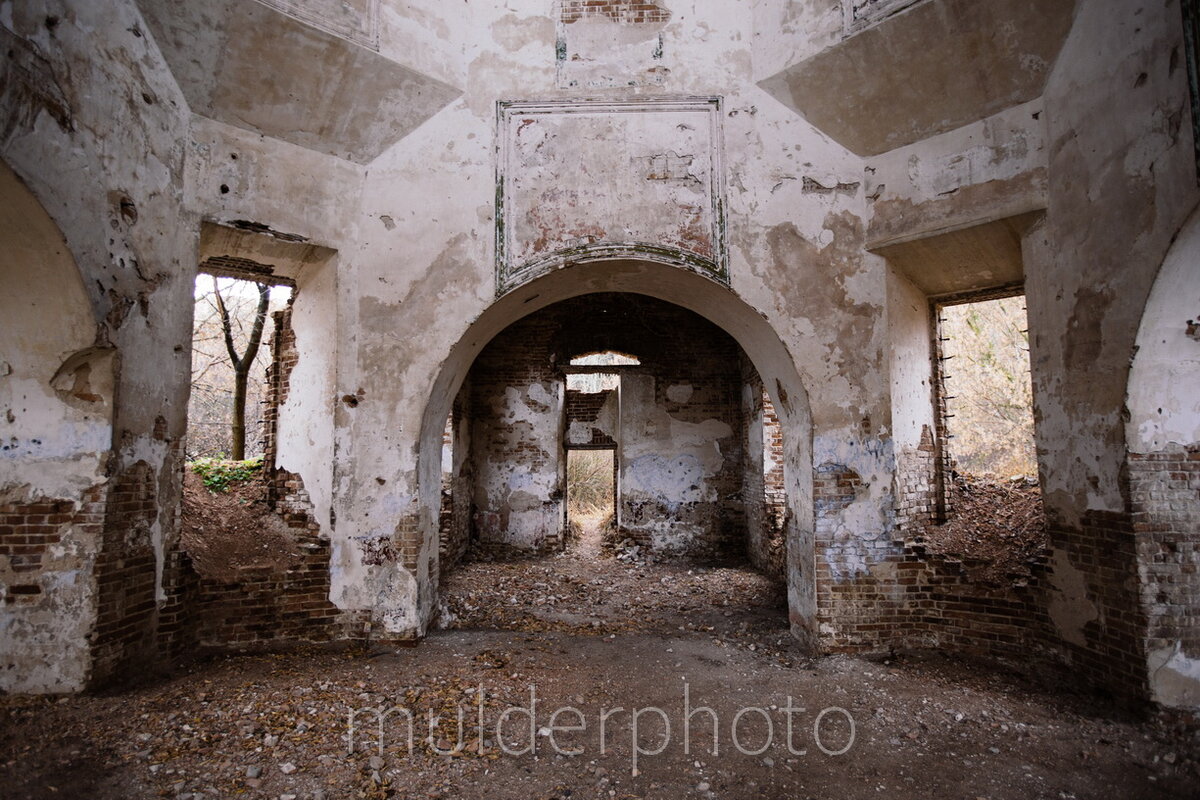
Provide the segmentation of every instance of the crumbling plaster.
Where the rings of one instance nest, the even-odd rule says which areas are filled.
[[[523,550],[553,549],[563,541],[565,489],[562,478],[565,467],[562,444],[564,399],[564,386],[559,380],[539,380],[522,386],[505,386],[502,395],[475,398],[476,424],[472,431],[475,492],[475,528],[479,541],[484,544],[500,544]]]
[[[1192,213],[1175,240],[1150,293],[1137,337],[1136,349],[1129,375],[1127,400],[1128,420],[1126,425],[1128,450],[1137,453],[1151,453],[1174,447],[1200,444],[1200,392],[1174,392],[1171,387],[1185,386],[1200,387],[1200,296],[1200,211]]]
[[[758,82],[843,46],[840,2],[760,0],[736,16],[720,0],[670,0],[654,85],[595,90],[607,98],[720,95],[729,287],[648,258],[564,265],[498,298],[494,281],[497,100],[579,100],[578,90],[560,88],[552,4],[538,0],[471,0],[470,12],[433,0],[382,2],[379,52],[355,57],[424,76],[417,81],[449,88],[395,139],[375,134],[366,150],[342,150],[287,123],[295,116],[243,98],[208,111],[179,85],[214,78],[169,64],[133,0],[0,0],[0,31],[26,71],[6,69],[0,154],[61,230],[97,321],[94,346],[113,348],[114,394],[109,480],[148,465],[157,504],[151,531],[160,597],[177,526],[180,441],[184,434],[192,293],[200,222],[249,223],[338,251],[319,276],[329,307],[313,306],[313,318],[336,319],[337,337],[298,332],[302,364],[321,373],[298,417],[332,411],[331,430],[307,448],[306,486],[327,460],[327,488],[312,492],[332,542],[332,599],[345,609],[371,609],[381,637],[423,634],[435,608],[441,438],[452,399],[479,349],[510,322],[551,302],[591,291],[637,291],[693,309],[734,335],[756,367],[784,424],[789,505],[789,606],[795,632],[811,644],[816,632],[813,561],[823,557],[837,581],[868,573],[893,529],[894,450],[916,430],[908,415],[895,430],[889,313],[913,292],[889,281],[886,260],[865,247],[1003,219],[1045,206],[1045,218],[1022,230],[1020,248],[1027,290],[1041,474],[1052,524],[1076,531],[1090,512],[1123,512],[1124,409],[1135,331],[1158,266],[1197,197],[1177,3],[1079,3],[1058,59],[1026,70],[1045,91],[978,98],[973,115],[946,115],[931,126],[904,116],[888,123],[930,138],[915,142],[864,126],[862,133],[907,147],[864,160],[761,89]],[[1098,581],[1072,547],[1062,546],[1057,591],[1098,607],[1096,618],[1060,629],[1064,641],[1100,652],[1096,630],[1106,620]],[[813,469],[857,476],[853,496],[813,509]],[[902,15],[912,20],[964,4],[931,0]],[[263,124],[222,115],[246,101]],[[618,220],[626,199],[618,191],[602,200]],[[859,35],[858,45],[887,36],[886,22]],[[563,152],[587,154],[577,141],[548,141]],[[818,554],[817,529],[832,542]]]
[[[107,454],[112,442],[112,349],[93,347],[97,325],[76,266],[56,225],[7,165],[0,163],[0,239],[6,243],[0,255],[0,328],[4,333],[0,356],[0,507],[7,536],[0,559],[0,692],[57,692],[78,690],[86,684],[91,664],[88,637],[97,617],[96,587],[92,575],[99,543],[94,530],[79,524],[75,514],[87,504],[89,490],[104,482]]]
[[[561,98],[547,51],[536,42],[516,50],[490,42],[490,31],[546,13],[542,3],[526,3],[489,18],[487,7],[480,7],[465,96],[376,160],[368,171],[364,192],[363,240],[355,271],[360,307],[370,309],[358,326],[358,371],[365,398],[354,411],[353,455],[338,451],[358,467],[339,489],[337,520],[365,540],[386,540],[396,535],[395,511],[414,517],[421,508],[423,531],[433,520],[416,494],[415,452],[400,444],[420,425],[412,407],[377,401],[401,384],[415,397],[429,397],[435,369],[446,357],[445,339],[458,339],[491,302],[494,163],[491,149],[496,99]],[[762,93],[750,80],[750,19],[730,18],[710,2],[678,4],[664,32],[664,65],[671,70],[661,91],[681,95],[702,95],[719,86],[724,99],[723,131],[728,187],[731,278],[735,292],[759,310],[784,337],[808,387],[822,398],[812,408],[831,450],[852,461],[864,438],[886,436],[888,420],[885,386],[882,262],[861,253],[863,201],[860,191],[805,192],[805,174],[824,186],[855,183],[861,175],[861,162]],[[890,468],[884,449],[876,448],[862,471],[877,489],[865,502],[882,506],[866,516],[886,525]],[[836,297],[810,297],[812,261],[834,280]],[[786,231],[787,241],[772,248],[768,240],[773,228]],[[696,22],[719,18],[729,23],[718,30]],[[448,306],[457,310],[454,320],[433,316]],[[443,337],[421,335],[435,325]],[[347,573],[344,584],[357,583],[360,577]],[[573,148],[573,141],[549,145]],[[388,482],[381,492],[376,476]],[[774,373],[762,372],[769,385]]]
[[[1200,268],[1200,212],[1193,212],[1176,237],[1153,285],[1137,337],[1136,350],[1129,375],[1126,433],[1132,475],[1131,500],[1137,519],[1145,521],[1139,531],[1143,552],[1149,556],[1139,565],[1140,595],[1150,622],[1146,656],[1151,696],[1164,705],[1189,708],[1200,707],[1200,647],[1191,618],[1200,589],[1196,563],[1200,555],[1200,486],[1193,463],[1200,450],[1200,392],[1194,391],[1200,384]],[[1191,391],[1176,391],[1176,387],[1193,387]]]
[[[110,480],[141,463],[149,465],[156,496],[162,499],[146,534],[154,554],[156,593],[164,597],[163,574],[167,554],[176,547],[180,441],[184,436],[191,315],[179,312],[190,305],[198,224],[181,206],[183,147],[187,124],[186,105],[132,3],[0,2],[0,29],[18,38],[54,81],[66,108],[48,109],[38,91],[22,87],[16,74],[7,82],[0,113],[6,121],[0,155],[32,192],[57,226],[76,265],[96,321],[91,344],[115,348],[112,430],[104,476]],[[67,658],[60,665],[49,659],[29,669],[25,682],[71,689],[106,677],[88,666],[80,669]],[[53,618],[72,628],[79,620],[64,608]],[[80,545],[95,553],[98,540]],[[80,574],[79,582],[94,581],[94,576]],[[122,402],[122,398],[139,398],[145,402]],[[118,643],[115,658],[123,657]]]
[[[1086,509],[1121,511],[1124,505],[1119,476],[1125,448],[1122,413],[1134,340],[1151,284],[1171,241],[1200,196],[1195,177],[1181,26],[1176,2],[1157,2],[1143,6],[1109,0],[1080,4],[1072,30],[1046,86],[1049,191],[1045,224],[1026,240],[1025,266],[1039,460],[1050,517],[1074,525]]]

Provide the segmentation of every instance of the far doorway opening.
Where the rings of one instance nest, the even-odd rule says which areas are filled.
[[[606,537],[616,531],[616,452],[614,448],[599,449],[568,449],[567,454],[566,471],[568,536],[582,548],[598,552]]]

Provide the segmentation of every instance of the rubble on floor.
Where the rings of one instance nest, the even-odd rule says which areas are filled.
[[[0,698],[0,784],[5,798],[84,797],[95,800],[159,797],[193,800],[235,797],[310,800],[353,798],[521,800],[888,797],[903,800],[932,797],[1009,798],[1193,797],[1199,774],[1200,738],[1163,720],[1134,722],[1060,684],[1050,690],[1005,670],[933,654],[901,654],[881,661],[838,656],[781,666],[760,652],[719,646],[709,633],[589,635],[445,630],[415,648],[377,648],[351,652],[303,650],[285,654],[225,657],[194,665],[171,680],[113,695]],[[660,755],[642,755],[633,771],[630,712],[653,706],[668,712],[676,735]],[[818,713],[842,708],[855,724],[853,743],[843,756],[828,755],[817,746],[813,731]],[[534,730],[519,716],[502,733],[513,751],[535,737],[538,753],[505,756],[498,749],[493,726],[503,709],[529,706],[531,686],[539,703]],[[584,750],[577,757],[553,753],[547,736],[548,714],[568,706],[579,709],[588,723],[587,731],[560,735],[559,748]],[[389,717],[381,754],[376,716],[360,717],[351,753],[348,724],[352,709],[407,709],[418,722],[410,753],[403,716]],[[704,715],[692,720],[691,750],[682,750],[682,691],[686,682],[692,707],[712,707],[720,720],[719,754],[710,753],[711,725]],[[738,751],[731,741],[731,723],[738,709],[752,707],[776,717],[773,739],[753,711],[741,723],[742,750],[771,747],[751,756]],[[850,737],[837,712],[821,723],[822,747],[835,753]],[[781,713],[790,696],[800,708],[790,750]],[[596,727],[601,710],[625,709],[609,721],[608,747],[601,753]],[[641,748],[652,751],[660,741],[645,718]],[[474,720],[481,696],[486,722],[481,738]],[[456,708],[468,710],[463,737],[457,736]],[[431,736],[427,723],[431,712],[441,721]]]
[[[1042,560],[1049,545],[1041,495],[1036,479],[1016,475],[1008,480],[957,474],[953,480],[950,501],[951,515],[945,524],[924,527],[918,532],[927,552],[953,557],[963,562],[973,583],[996,586],[1026,580],[1032,573],[1032,567]]]
[[[257,475],[249,480],[232,482],[222,491],[210,491],[196,474],[188,469],[184,480],[180,546],[190,557],[198,573],[205,578],[229,581],[237,580],[242,569],[265,567],[282,572],[301,558],[294,533],[268,505],[268,486],[263,476]]]

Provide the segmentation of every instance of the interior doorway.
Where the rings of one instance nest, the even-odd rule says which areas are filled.
[[[615,448],[598,449],[568,449],[566,462],[567,524],[569,540],[582,550],[594,553],[599,553],[607,535],[615,531],[617,465]]]

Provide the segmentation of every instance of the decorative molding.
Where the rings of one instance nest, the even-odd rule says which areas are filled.
[[[923,0],[842,0],[844,28],[844,35],[848,36],[872,26],[893,15],[921,2]]]
[[[262,3],[305,23],[375,51],[379,50],[380,38],[380,0],[257,0]]]
[[[579,100],[497,103],[496,247],[496,291],[499,296],[535,277],[571,263],[610,258],[644,258],[692,270],[725,284],[729,282],[725,236],[725,199],[720,97],[686,97],[630,100]]]

